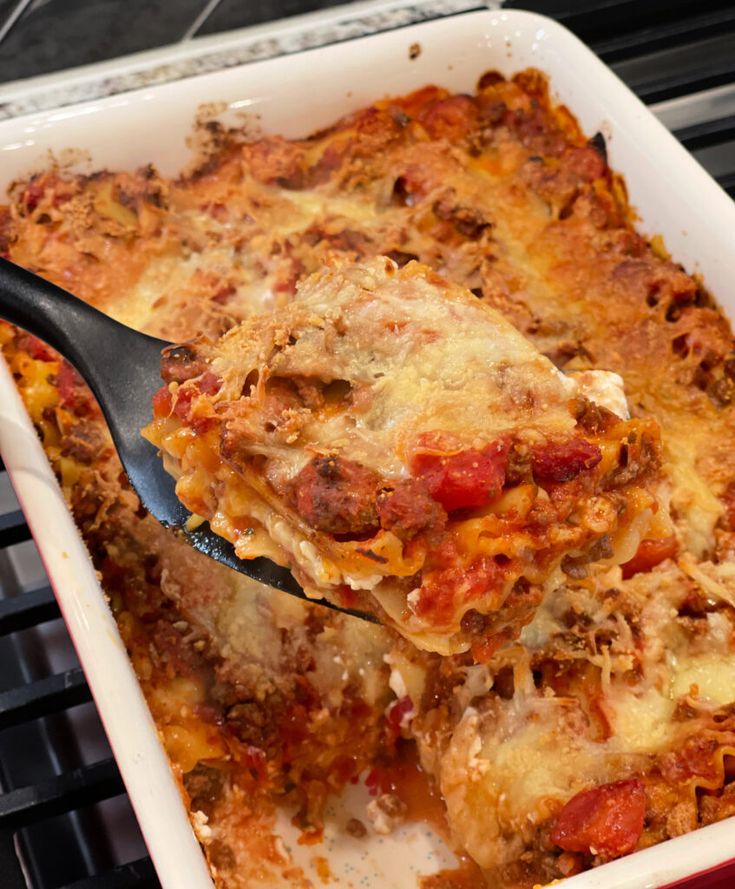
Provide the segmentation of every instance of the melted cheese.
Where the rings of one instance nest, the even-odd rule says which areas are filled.
[[[428,274],[427,270],[413,264],[400,271],[389,260],[376,260],[360,266],[348,267],[314,276],[299,288],[297,299],[268,325],[245,325],[228,333],[221,341],[211,367],[226,380],[222,398],[236,397],[253,368],[265,375],[347,381],[351,385],[354,408],[337,412],[332,418],[317,416],[302,427],[298,448],[279,453],[278,471],[284,478],[294,474],[307,457],[306,447],[323,452],[338,450],[389,478],[406,476],[407,450],[420,434],[433,430],[455,434],[465,447],[486,443],[519,428],[531,439],[536,435],[565,435],[574,427],[567,388],[554,367],[505,318],[465,292]],[[284,329],[295,342],[273,351],[273,336]]]
[[[441,787],[453,828],[472,857],[484,868],[495,869],[514,858],[523,844],[555,809],[558,800],[565,799],[592,783],[606,780],[614,767],[613,760],[586,737],[583,718],[571,700],[532,698],[497,705],[484,715],[469,707],[454,732],[441,764]]]
[[[623,753],[653,753],[664,748],[671,739],[674,732],[671,720],[675,705],[667,689],[662,692],[653,687],[640,694],[624,687],[616,689],[609,694],[607,700],[611,713],[614,736],[609,746]]]
[[[695,656],[685,656],[679,659],[675,668],[671,686],[671,693],[674,698],[689,695],[714,705],[721,706],[735,702],[735,657],[732,652],[726,654],[703,654]]]

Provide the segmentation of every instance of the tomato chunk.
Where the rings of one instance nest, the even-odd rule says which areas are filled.
[[[541,482],[561,483],[569,481],[577,477],[584,471],[593,469],[601,460],[602,454],[597,446],[580,437],[574,437],[562,442],[550,442],[534,447],[532,455],[532,467],[535,478]]]
[[[56,384],[58,389],[61,405],[69,410],[79,414],[85,414],[90,412],[92,404],[92,397],[83,380],[76,370],[63,360],[56,375]]]
[[[498,440],[480,450],[470,449],[449,455],[419,452],[414,457],[411,465],[412,473],[424,480],[433,499],[437,501],[449,512],[460,509],[483,507],[500,494],[505,480],[509,445],[505,440]]]
[[[402,728],[406,726],[415,713],[415,709],[411,697],[405,696],[391,703],[387,709],[385,717],[387,733],[391,741],[395,742],[399,735]]]
[[[419,590],[419,596],[413,608],[418,616],[436,626],[448,625],[454,620],[458,607],[482,598],[497,589],[503,582],[504,572],[494,559],[487,556],[479,556],[469,565],[457,564],[432,572]],[[448,551],[445,546],[440,549],[442,555]]]
[[[258,781],[264,781],[267,776],[267,765],[265,752],[261,749],[252,745],[248,745],[242,758],[244,763]]]
[[[153,413],[156,418],[168,417],[170,415],[172,406],[172,397],[167,385],[163,385],[160,389],[157,390],[153,396],[152,402],[153,408]]]
[[[194,388],[189,387],[177,389],[175,402],[173,408],[173,413],[185,422],[189,420],[192,400],[195,394]]]
[[[198,382],[197,387],[202,394],[208,395],[212,395],[217,393],[221,387],[222,381],[217,375],[209,371],[208,371],[203,374]]]
[[[192,417],[192,401],[201,394],[208,395],[216,394],[222,386],[222,380],[213,373],[206,371],[194,386],[190,385],[182,386],[177,390],[175,400],[173,404],[173,413],[183,421],[187,423],[197,432],[202,432],[214,425],[214,421],[207,417]],[[162,410],[165,406],[165,398],[159,390],[154,397],[154,411],[156,399],[160,394]]]
[[[674,558],[678,548],[676,539],[673,535],[665,538],[642,540],[633,558],[621,566],[624,579],[630,578],[638,573],[649,571],[667,558]]]
[[[644,785],[638,778],[604,785],[578,793],[564,805],[557,815],[551,835],[552,841],[566,851],[602,854],[606,857],[617,857],[631,852],[635,847],[643,829],[646,801]]]
[[[202,434],[215,427],[217,421],[215,418],[203,416],[205,417],[194,417],[189,420],[189,424],[196,434]]]
[[[43,342],[33,335],[28,334],[19,339],[19,346],[26,350],[30,355],[34,359],[48,362],[58,360],[58,356]]]
[[[164,349],[161,361],[161,378],[168,383],[173,382],[182,383],[204,373],[208,369],[205,361],[199,357],[191,346],[185,344],[178,346],[171,346]]]

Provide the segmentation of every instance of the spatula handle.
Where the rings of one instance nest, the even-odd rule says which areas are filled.
[[[50,345],[77,367],[84,377],[91,357],[101,357],[101,353],[111,359],[110,348],[124,347],[124,342],[131,337],[137,338],[141,335],[128,328],[54,284],[26,270],[4,258],[0,258],[0,317],[22,328]]]

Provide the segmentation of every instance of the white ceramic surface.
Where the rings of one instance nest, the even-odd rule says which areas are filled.
[[[265,130],[302,136],[386,94],[402,93],[432,82],[458,90],[472,90],[481,72],[494,68],[508,74],[531,64],[549,73],[554,94],[573,111],[587,133],[604,132],[612,166],[624,175],[644,233],[661,233],[672,255],[691,272],[698,272],[726,310],[735,313],[735,205],[708,175],[612,73],[572,35],[553,21],[530,13],[486,11],[459,16],[336,45],[0,123],[0,185],[48,165],[50,151],[58,158],[69,148],[86,151],[91,159],[79,169],[129,168],[152,161],[166,174],[176,173],[191,159],[185,142],[200,103],[222,102],[230,122],[245,112]],[[202,889],[211,885],[138,688],[88,558],[6,368],[0,366],[0,448],[48,570],[162,882],[164,889]],[[568,880],[567,889],[653,889],[735,857],[735,822],[730,819]],[[370,886],[392,885],[390,857],[377,855],[386,873],[371,873]],[[417,59],[409,60],[408,47],[417,41],[423,50]]]

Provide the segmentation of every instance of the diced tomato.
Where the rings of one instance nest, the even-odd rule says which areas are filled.
[[[677,539],[673,535],[668,537],[659,539],[642,540],[633,558],[622,565],[623,578],[627,579],[638,573],[650,571],[654,567],[666,559],[675,557],[678,549]]]
[[[92,406],[92,398],[81,377],[73,367],[63,360],[56,375],[56,383],[59,394],[61,405],[78,414],[88,413]]]
[[[181,419],[185,421],[189,419],[191,403],[195,393],[194,389],[190,387],[185,387],[178,390],[176,394],[176,399],[173,408],[173,413]]]
[[[661,765],[662,774],[665,780],[672,784],[682,784],[698,778],[703,784],[722,781],[722,761],[717,752],[721,750],[721,742],[715,737],[694,736],[688,739],[680,748],[670,752],[664,756]]]
[[[213,373],[206,371],[201,377],[195,386],[189,385],[181,387],[176,391],[176,397],[173,407],[173,413],[199,433],[203,432],[212,427],[214,420],[208,417],[191,417],[191,403],[198,394],[212,395],[219,391],[223,381]]]
[[[634,849],[642,832],[646,806],[646,796],[643,783],[637,778],[604,785],[578,793],[564,805],[557,815],[551,835],[552,842],[569,852],[581,852],[616,857],[629,853]]]
[[[197,387],[202,394],[208,395],[212,395],[217,393],[221,387],[222,381],[218,376],[211,372],[208,371],[203,374],[198,382]]]
[[[358,596],[355,590],[343,583],[338,589],[338,593],[341,606],[345,608],[355,608],[358,603]]]
[[[387,730],[389,738],[393,743],[397,739],[404,724],[404,719],[407,720],[414,712],[414,708],[413,703],[410,697],[405,696],[390,704],[387,709],[385,717]]]
[[[75,370],[66,362],[62,362],[57,375],[57,385],[62,405],[66,405],[74,400],[75,390],[82,382],[81,378]]]
[[[20,344],[28,353],[33,359],[48,362],[59,359],[46,344],[35,336],[28,334],[22,340]]]
[[[456,565],[433,572],[421,588],[415,607],[415,614],[436,625],[446,625],[454,619],[458,607],[474,601],[495,589],[499,586],[504,574],[503,568],[488,556],[479,556],[468,566]]]
[[[379,775],[376,769],[371,769],[365,779],[365,784],[368,789],[370,796],[377,796],[380,790]]]
[[[585,471],[593,469],[601,461],[602,453],[597,446],[580,437],[574,437],[562,442],[550,442],[534,447],[532,455],[532,469],[536,480],[542,482],[561,483],[571,481]]]
[[[32,213],[38,205],[44,193],[46,185],[46,179],[37,175],[32,177],[29,183],[23,192],[21,200],[25,204],[27,211]]]
[[[242,760],[246,767],[251,771],[258,781],[264,781],[267,776],[266,756],[263,750],[252,745],[248,745],[245,750],[242,756]]]
[[[196,434],[202,434],[215,426],[217,421],[214,417],[195,417],[190,419],[189,424]]]
[[[173,399],[167,385],[163,385],[160,389],[157,390],[152,399],[153,413],[156,418],[168,417],[171,412]]]
[[[415,454],[411,463],[412,474],[424,480],[432,497],[449,512],[466,508],[479,508],[485,506],[500,494],[505,479],[508,457],[509,443],[499,439],[480,450],[470,449],[449,455],[421,452]]]

